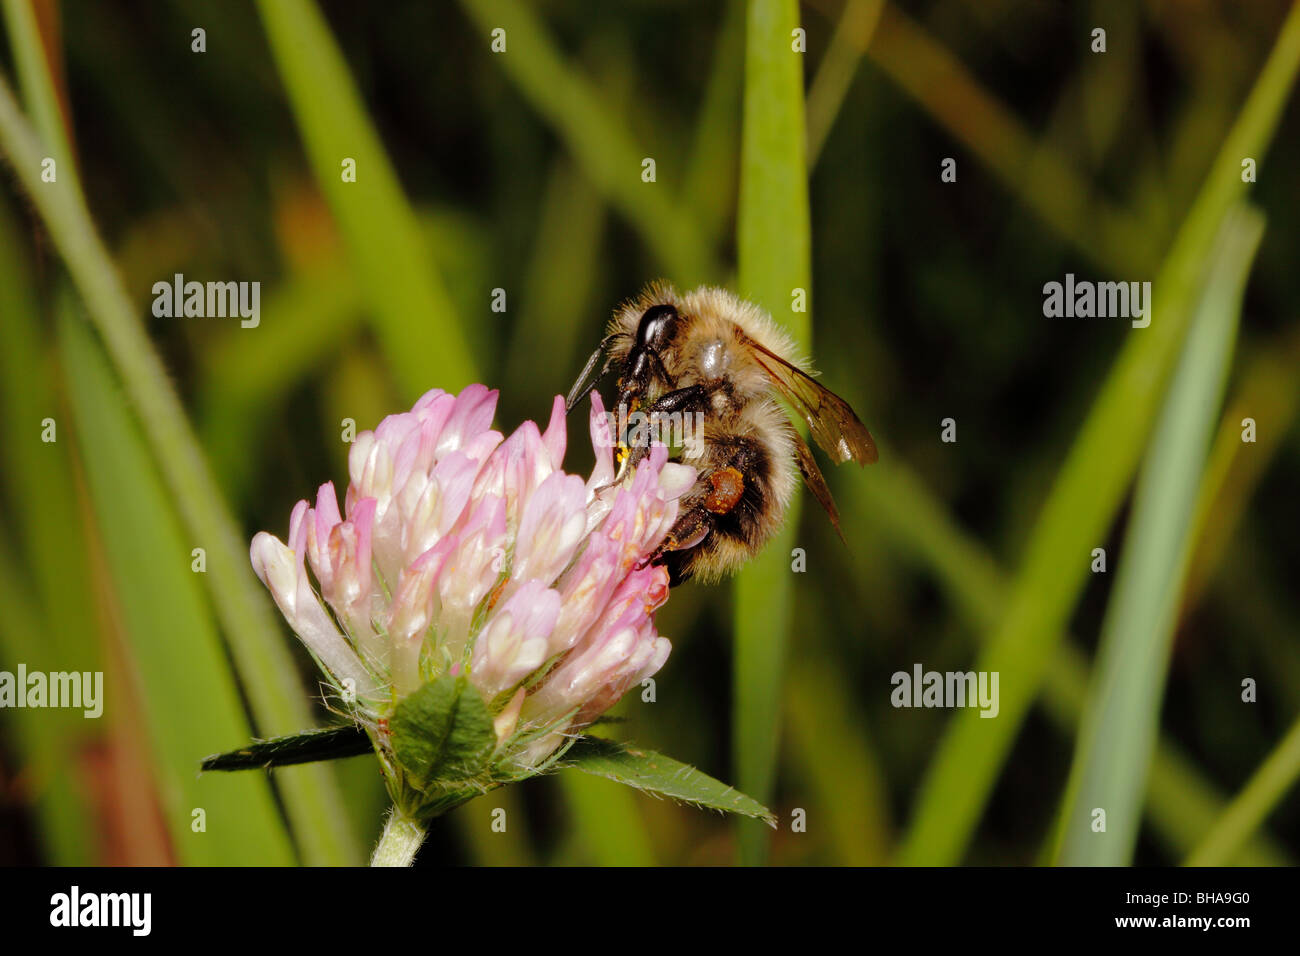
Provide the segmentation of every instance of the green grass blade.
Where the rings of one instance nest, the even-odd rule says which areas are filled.
[[[90,600],[68,600],[68,593],[87,595],[91,590],[78,493],[66,444],[41,442],[41,422],[48,417],[57,420],[62,407],[56,387],[58,372],[41,327],[41,313],[31,280],[32,264],[22,252],[5,204],[0,202],[0,316],[4,316],[4,347],[0,349],[0,408],[8,425],[0,435],[0,447],[4,452],[5,468],[0,478],[26,571],[35,587],[40,614],[46,625],[43,641],[70,666],[94,669],[100,657]]]
[[[962,711],[952,719],[926,777],[900,857],[907,864],[947,865],[960,860],[1016,733],[1034,697],[1087,573],[1087,554],[1103,538],[1123,498],[1149,429],[1160,389],[1182,341],[1195,292],[1223,217],[1244,189],[1239,167],[1243,156],[1262,158],[1300,63],[1300,5],[1290,12],[1276,45],[1219,154],[1153,285],[1154,313],[1150,328],[1134,330],[1110,373],[1040,514],[996,635],[981,655],[976,668],[1001,674],[1001,711],[998,720],[980,720],[976,710]]]
[[[1039,143],[1008,108],[990,94],[956,57],[904,11],[899,3],[886,4],[866,51],[880,69],[995,176],[1049,228],[1096,262],[1115,272],[1152,268],[1158,257],[1144,223],[1129,210],[1117,207],[1085,181],[1070,161],[1057,150]]]
[[[738,222],[739,294],[767,309],[805,349],[811,345],[811,327],[807,312],[792,312],[794,289],[811,296],[810,226],[804,149],[803,56],[792,49],[792,32],[799,24],[795,0],[750,0],[747,19],[740,200]],[[794,498],[783,530],[737,578],[735,588],[733,688],[733,748],[738,787],[762,803],[770,803],[774,788],[780,733],[781,701],[786,642],[792,617],[793,587],[790,559],[800,509]],[[766,859],[768,832],[754,824],[739,825],[741,862],[759,864]]]
[[[56,387],[56,366],[43,333],[31,262],[22,252],[8,203],[0,199],[0,315],[3,319],[4,344],[0,351],[0,417],[7,425],[0,433],[0,493],[9,528],[0,531],[0,658],[9,666],[22,661],[32,671],[102,670],[98,627],[92,612],[91,577],[80,511],[84,497],[75,480],[68,442],[41,442],[42,420],[62,418],[62,405]],[[15,732],[13,738],[23,777],[33,782],[31,795],[50,863],[87,865],[96,863],[90,808],[86,805],[84,788],[77,785],[78,752],[100,740],[104,726],[63,710],[32,711],[24,708],[4,712]],[[5,538],[14,535],[12,551]]]
[[[1240,386],[1224,413],[1211,453],[1197,506],[1195,524],[1198,549],[1189,572],[1187,603],[1197,602],[1239,528],[1254,492],[1281,450],[1300,409],[1300,390],[1295,387],[1295,368],[1300,365],[1300,327],[1293,326],[1286,334],[1270,337],[1243,366],[1239,376]],[[1249,416],[1273,423],[1251,444],[1241,442],[1241,420]]]
[[[288,648],[288,639],[249,565],[246,539],[227,510],[176,394],[89,216],[83,197],[65,183],[58,187],[40,182],[40,159],[47,151],[20,112],[7,83],[0,79],[0,145],[45,224],[103,340],[132,406],[136,409],[155,460],[192,542],[207,549],[209,587],[259,731],[268,734],[296,731],[312,724],[311,712]],[[290,822],[305,860],[313,863],[352,862],[361,854],[347,827],[335,780],[325,767],[307,767],[286,771],[279,778]]]
[[[6,740],[12,743],[18,774],[27,781],[27,794],[43,844],[43,862],[59,866],[86,866],[101,863],[95,856],[95,832],[93,817],[81,785],[77,749],[86,738],[85,730],[74,732],[73,723],[90,723],[77,711],[6,708],[2,714]],[[45,639],[50,629],[31,602],[30,590],[6,544],[0,536],[0,618],[0,658],[8,670],[20,661],[31,671],[85,670],[84,661],[74,658],[66,663]]]
[[[846,531],[854,541],[879,539],[892,546],[896,556],[926,569],[949,596],[955,608],[982,639],[990,640],[1010,590],[1010,578],[978,541],[963,533],[914,473],[892,456],[872,468],[871,481],[851,482],[845,502]],[[1222,795],[1200,775],[1193,763],[1168,740],[1161,740],[1151,766],[1147,798],[1147,815],[1153,831],[1176,856],[1186,855],[1217,818],[1226,802]],[[1044,674],[1041,699],[1047,715],[1061,732],[1074,737],[1087,693],[1087,663],[1065,635],[1060,636],[1056,653]],[[1255,865],[1277,865],[1287,860],[1278,848],[1256,836],[1234,862]]]
[[[511,0],[462,0],[462,5],[480,29],[483,55],[489,56],[490,31],[499,28],[506,30],[507,52],[495,55],[501,66],[538,113],[553,126],[579,164],[616,209],[634,225],[673,281],[685,286],[716,278],[720,270],[691,210],[677,201],[685,168],[673,156],[657,155],[653,147],[637,143],[587,82],[568,67],[530,5]],[[641,181],[641,161],[648,156],[656,159],[656,183]]]
[[[1155,752],[1149,771],[1147,802],[1147,817],[1152,833],[1167,849],[1171,858],[1176,859],[1185,854],[1210,831],[1229,803],[1218,789],[1207,782],[1189,755],[1166,742]],[[1296,865],[1286,851],[1271,835],[1258,828],[1239,842],[1225,861],[1230,865],[1288,867]]]
[[[1098,662],[1081,727],[1058,834],[1059,862],[1069,865],[1124,865],[1130,863],[1138,834],[1147,767],[1154,748],[1175,624],[1192,548],[1192,516],[1234,349],[1244,285],[1263,231],[1262,217],[1239,205],[1225,221],[1201,301],[1164,403],[1137,487],[1131,521],[1117,563],[1117,577],[1103,626]],[[1105,830],[1093,832],[1095,809],[1105,811]]]
[[[475,379],[475,363],[443,283],[433,267],[424,236],[372,126],[340,52],[318,8],[309,0],[263,0],[258,6],[277,65],[302,134],[314,174],[336,218],[355,264],[357,275],[372,307],[375,327],[397,381],[409,400],[435,386],[454,392]],[[356,161],[356,182],[344,182],[342,162],[348,158]]]
[[[790,726],[788,751],[795,766],[802,769],[799,778],[810,818],[820,819],[830,839],[823,843],[833,848],[832,863],[848,866],[880,866],[887,862],[891,830],[887,789],[878,754],[866,732],[866,725],[847,682],[831,657],[810,640],[812,653],[801,654],[791,665],[786,707]],[[800,636],[812,638],[811,628]]]
[[[1300,774],[1300,721],[1297,721],[1208,833],[1186,860],[1188,866],[1220,866],[1233,861],[1234,856],[1263,822],[1269,813],[1294,785]]]
[[[178,860],[185,864],[290,864],[295,857],[276,807],[268,778],[262,774],[198,776],[198,759],[250,735],[237,688],[197,576],[191,569],[190,544],[168,503],[168,497],[125,402],[88,327],[70,314],[59,317],[62,352],[69,371],[76,435],[84,454],[92,495],[121,608],[125,634],[143,702],[163,809]],[[109,709],[126,688],[104,686],[104,706]],[[206,816],[204,832],[191,828],[194,808],[202,808]]]
[[[815,166],[855,76],[862,57],[869,46],[884,6],[883,0],[849,0],[844,5],[827,49],[819,65],[809,90],[807,101],[807,136],[808,164],[810,168]]]
[[[723,232],[735,210],[739,161],[740,119],[745,49],[745,0],[725,0],[725,8],[695,124],[681,198],[682,204],[692,210],[713,247],[726,238]]]
[[[48,639],[80,657],[82,666],[93,665],[98,653],[88,603],[66,601],[66,590],[88,591],[88,578],[69,459],[56,444],[37,456],[13,446],[10,460],[13,501],[22,503],[15,513],[30,552],[28,566],[34,570],[50,629]],[[13,422],[32,422],[57,410],[52,362],[46,355],[29,263],[24,262],[4,208],[0,225],[0,315],[6,316],[6,347],[0,365],[4,373],[0,393]],[[60,179],[77,189],[81,187],[33,8],[27,0],[5,0],[4,15],[25,101],[56,165]],[[30,439],[31,433],[20,431],[6,439]],[[37,368],[49,374],[32,376]]]
[[[25,105],[40,136],[50,147],[49,157],[55,159],[58,179],[80,192],[79,176],[52,76],[53,72],[46,57],[45,46],[40,35],[34,4],[29,0],[4,0],[4,15]]]

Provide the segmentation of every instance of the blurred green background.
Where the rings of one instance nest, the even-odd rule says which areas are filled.
[[[1300,56],[1300,13],[1288,2],[906,2],[467,0],[457,3],[4,1],[0,61],[0,410],[0,669],[104,671],[104,717],[57,710],[0,710],[0,863],[361,863],[378,834],[386,797],[371,757],[262,775],[197,775],[203,755],[324,721],[314,669],[250,570],[245,547],[259,528],[283,535],[293,502],[346,475],[341,420],[369,428],[428,389],[482,381],[501,389],[499,428],[542,417],[576,375],[612,308],[652,278],[724,284],[764,304],[810,348],[827,384],[850,401],[881,444],[877,467],[825,469],[843,513],[847,551],[813,504],[734,586],[680,588],[658,619],[675,646],[651,704],[628,697],[617,734],[689,762],[769,803],[782,822],[771,832],[569,773],[489,794],[435,823],[419,864],[1291,863],[1300,852],[1300,599],[1297,269],[1300,109],[1290,94]],[[1065,277],[1154,282],[1153,322],[1043,318],[1042,285]],[[891,707],[891,675],[918,664],[936,671],[997,670],[1001,713]],[[180,272],[188,279],[261,282],[261,322],[152,316],[152,286]],[[568,468],[588,468],[584,417],[573,420]],[[793,288],[809,290],[809,313],[790,312]],[[1092,808],[1107,809],[1107,833],[1091,832]],[[791,572],[790,548],[806,549],[807,571]],[[508,809],[507,833],[490,830],[495,807]],[[1107,572],[1091,573],[1093,548],[1106,548]],[[356,159],[357,182],[341,181],[342,159]]]

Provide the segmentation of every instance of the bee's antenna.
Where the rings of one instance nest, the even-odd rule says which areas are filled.
[[[612,357],[608,356],[608,350],[613,341],[623,333],[614,333],[605,337],[595,351],[591,354],[578,378],[570,390],[566,398],[566,414],[571,411],[588,389],[607,372],[612,361]],[[606,360],[598,372],[594,371],[604,355]]]

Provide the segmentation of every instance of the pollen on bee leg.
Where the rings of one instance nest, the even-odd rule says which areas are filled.
[[[729,466],[710,473],[707,479],[710,489],[703,502],[705,509],[716,514],[726,514],[736,506],[744,492],[744,478],[740,471]]]

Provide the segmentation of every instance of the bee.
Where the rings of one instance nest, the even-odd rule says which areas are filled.
[[[620,414],[636,409],[649,416],[691,416],[704,427],[694,455],[683,459],[697,468],[697,482],[682,498],[674,527],[645,563],[663,562],[674,584],[692,577],[704,582],[718,581],[754,556],[780,529],[800,474],[841,536],[838,511],[815,458],[777,399],[783,399],[804,419],[815,442],[838,462],[874,463],[879,455],[870,433],[845,401],[820,384],[788,335],[761,308],[719,288],[703,287],[682,295],[667,283],[653,283],[638,297],[617,308],[602,340],[568,394],[567,407],[572,409],[586,389],[612,368],[618,369],[618,407]],[[620,434],[621,476],[649,452],[648,441],[630,443]]]

